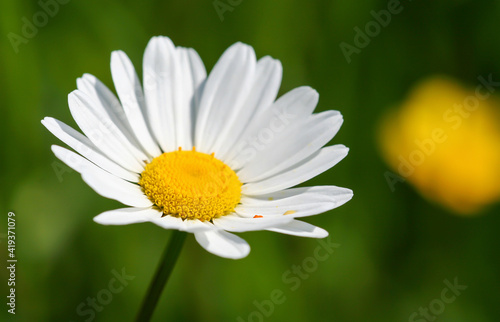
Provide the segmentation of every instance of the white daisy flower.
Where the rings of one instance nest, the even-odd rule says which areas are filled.
[[[111,225],[151,222],[165,229],[174,229],[194,233],[197,242],[208,251],[222,257],[237,259],[248,255],[250,248],[246,241],[231,233],[264,230],[305,237],[324,238],[328,231],[296,219],[325,212],[343,204],[352,198],[352,190],[334,186],[292,187],[308,180],[332,167],[347,155],[348,149],[342,145],[324,146],[334,137],[344,120],[337,110],[313,114],[318,101],[318,93],[310,87],[299,87],[276,99],[282,76],[282,67],[279,61],[267,56],[257,61],[253,47],[237,42],[225,51],[208,77],[201,59],[193,48],[176,47],[168,37],[155,37],[150,40],[144,55],[142,87],[131,61],[123,51],[114,51],[111,56],[111,71],[118,98],[94,76],[86,74],[77,80],[77,89],[69,94],[69,109],[84,135],[54,118],[46,117],[42,122],[46,128],[76,152],[57,146],[51,146],[56,156],[82,175],[83,180],[100,195],[119,201],[128,207],[102,213],[94,218],[97,223]]]

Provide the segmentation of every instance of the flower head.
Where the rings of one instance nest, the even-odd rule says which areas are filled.
[[[498,103],[491,93],[491,89],[480,82],[474,90],[467,89],[449,78],[433,77],[416,86],[400,109],[386,116],[382,123],[379,139],[383,154],[388,163],[403,177],[416,187],[424,196],[441,204],[459,214],[470,214],[478,212],[484,206],[500,199],[500,121]]]
[[[151,222],[165,228],[193,232],[198,243],[211,253],[228,258],[243,258],[249,253],[250,247],[244,240],[229,232],[243,232],[263,229],[298,236],[322,238],[329,234],[324,230],[296,219],[321,213],[339,206],[351,199],[352,190],[333,186],[291,188],[329,169],[346,156],[349,149],[342,145],[324,147],[336,134],[342,123],[342,116],[337,110],[313,114],[318,100],[318,93],[307,86],[294,89],[276,100],[282,76],[282,67],[278,60],[266,57],[257,61],[252,47],[238,42],[225,51],[208,77],[201,59],[194,50],[174,46],[168,37],[153,37],[147,46],[144,57],[142,86],[131,62],[122,51],[112,52],[111,69],[118,98],[94,76],[86,74],[77,81],[77,89],[69,95],[69,106],[72,115],[84,135],[53,118],[46,117],[42,122],[53,134],[77,152],[57,146],[51,147],[56,156],[81,174],[84,181],[102,196],[119,201],[129,207],[105,212],[93,218],[98,223],[112,225]]]

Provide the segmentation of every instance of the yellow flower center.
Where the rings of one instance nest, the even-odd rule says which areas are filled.
[[[147,164],[141,175],[139,183],[148,197],[164,214],[187,219],[198,219],[202,221],[208,221],[228,214],[233,211],[240,200],[241,194],[241,183],[233,170],[221,161],[210,155],[194,151],[182,151],[179,147],[179,151],[165,153],[153,159],[151,163]]]

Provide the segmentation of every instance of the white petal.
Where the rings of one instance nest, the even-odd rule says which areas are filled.
[[[250,122],[254,118],[264,110],[270,107],[276,98],[281,83],[282,75],[282,66],[279,60],[275,60],[268,56],[258,60],[256,68],[255,75],[243,107],[239,113],[238,117],[234,119],[232,124],[225,124],[226,133],[221,133],[221,135],[214,145],[213,151],[217,151],[218,158],[223,160],[237,142]]]
[[[139,179],[138,174],[126,170],[102,154],[92,142],[86,137],[64,123],[50,117],[46,117],[42,120],[42,124],[53,134],[62,141],[86,158],[101,168],[118,177],[133,182],[138,182]]]
[[[177,103],[175,113],[175,117],[177,146],[187,150],[193,148],[194,129],[196,114],[199,103],[200,86],[206,77],[206,72],[203,64],[195,50],[188,48],[177,47],[177,55],[181,78],[178,85],[180,88],[176,91]]]
[[[206,70],[202,60],[198,54],[194,49],[190,48],[184,48],[178,47],[178,50],[181,50],[181,55],[186,55],[189,67],[188,70],[191,76],[190,78],[191,84],[188,83],[187,87],[192,88],[193,92],[193,97],[191,101],[192,106],[193,110],[193,118],[191,122],[192,137],[194,140],[194,129],[196,122],[196,116],[198,112],[201,98],[204,88],[205,83],[207,76]]]
[[[152,158],[153,157],[160,155],[161,151],[151,135],[145,120],[145,104],[144,97],[138,77],[132,64],[127,55],[121,51],[113,51],[111,58],[111,71],[114,84],[129,123],[135,135],[140,143]]]
[[[255,182],[267,178],[284,170],[303,160],[319,150],[323,146],[331,140],[338,131],[342,123],[342,117],[340,113],[336,111],[326,111],[326,112],[315,114],[293,126],[287,128],[283,127],[282,133],[276,133],[271,141],[257,153],[253,161],[247,164],[242,170],[237,173],[242,182]]]
[[[353,195],[352,190],[333,186],[317,186],[315,187],[297,188],[285,190],[286,194],[279,192],[263,196],[253,197],[243,197],[240,202],[242,203],[236,207],[235,212],[240,215],[246,217],[252,217],[256,214],[267,216],[280,216],[284,215],[295,218],[319,214],[340,206],[350,200]]]
[[[198,243],[209,252],[222,257],[233,259],[239,259],[247,256],[250,251],[250,247],[246,241],[239,237],[233,234],[220,230],[218,231],[214,231],[196,232],[195,237]]]
[[[151,217],[147,220],[165,229],[171,229],[182,230],[180,229],[183,225],[182,220],[179,218],[174,217],[170,216],[166,216],[162,217],[163,214],[160,212],[155,213],[157,214],[152,214],[148,217]]]
[[[126,225],[130,224],[148,222],[150,217],[155,213],[159,216],[162,214],[158,211],[150,207],[148,208],[122,208],[104,212],[96,216],[93,220],[97,223],[105,225]]]
[[[68,97],[68,102],[71,114],[78,125],[83,132],[90,140],[97,147],[112,160],[126,169],[138,173],[142,171],[144,167],[144,163],[139,159],[141,156],[111,120],[102,113],[99,113],[91,108],[94,103],[85,93],[75,89]],[[147,158],[143,154],[142,157]]]
[[[319,238],[323,238],[328,236],[328,232],[322,228],[297,220],[295,220],[287,224],[273,228],[267,229],[267,230],[279,233],[303,237]]]
[[[223,137],[228,127],[225,125],[232,124],[239,116],[240,112],[244,106],[245,100],[250,90],[255,71],[256,61],[255,54],[252,47],[241,43],[237,43],[227,49],[216,64],[208,77],[204,87],[196,122],[195,139],[195,147],[201,152],[209,153],[216,152],[213,148],[218,138]]]
[[[52,150],[56,156],[70,167],[81,174],[84,181],[95,191],[104,197],[116,200],[126,205],[134,207],[147,207],[152,206],[152,202],[145,196],[140,187],[140,186],[126,181],[115,176],[103,170],[77,154],[61,147],[53,145]]]
[[[255,159],[258,152],[265,148],[275,135],[287,128],[293,127],[294,124],[301,123],[311,115],[318,102],[319,96],[315,90],[309,87],[299,87],[289,92],[282,96],[271,106],[263,111],[250,122],[241,136],[238,143],[223,161],[233,169],[240,169],[247,164]]]
[[[281,83],[283,71],[282,65],[280,61],[269,56],[264,56],[257,63],[253,87],[251,92],[248,98],[249,102],[247,102],[248,106],[255,105],[256,110],[255,113],[257,115],[272,105],[276,99]]]
[[[180,229],[189,232],[195,232],[211,230],[217,230],[219,229],[212,224],[213,223],[207,222],[203,222],[199,220],[184,220],[184,226]]]
[[[258,182],[249,183],[242,186],[242,193],[248,195],[256,195],[265,194],[289,188],[306,181],[331,168],[346,156],[349,149],[342,145],[335,145],[333,146],[325,147],[300,163],[289,169],[274,176]]]
[[[163,228],[168,229],[176,229],[181,231],[194,232],[200,232],[210,230],[218,230],[211,223],[207,222],[202,222],[198,220],[182,220],[181,218],[175,217],[168,215],[162,217],[163,214],[160,213],[158,216],[152,217],[148,220],[151,222]]]
[[[91,107],[100,115],[104,115],[108,118],[110,122],[114,123],[132,145],[138,152],[141,156],[144,155],[144,151],[138,142],[129,124],[122,106],[116,97],[101,81],[91,74],[84,74],[82,77],[77,79],[77,88],[88,96],[93,102]]]
[[[155,137],[163,151],[172,151],[177,148],[176,144],[175,129],[176,127],[174,115],[175,111],[175,87],[177,84],[178,70],[174,45],[168,37],[153,37],[148,44],[144,54],[143,63],[144,93],[146,102],[148,119],[150,126]]]
[[[185,226],[182,220],[182,219],[176,217],[168,216],[163,216],[163,218],[161,213],[158,213],[154,218],[150,218],[149,221],[165,229],[173,229],[185,231],[185,229],[181,229]]]
[[[179,218],[171,216],[166,216],[160,211],[152,207],[146,208],[124,208],[105,212],[95,217],[94,220],[98,223],[106,225],[123,225],[136,223],[149,222],[153,223],[165,229],[174,229],[183,231],[194,232],[218,229],[208,222],[202,222],[198,220],[183,220]]]
[[[345,195],[349,195],[352,196],[352,191],[346,188],[334,186],[313,186],[311,187],[301,187],[282,190],[266,194],[262,194],[257,196],[242,196],[241,201],[244,205],[255,206],[260,205],[264,202],[274,202],[278,203],[289,199],[289,198],[298,196],[302,195],[306,196],[319,195],[329,196],[333,198],[341,197]]]
[[[222,229],[233,232],[240,232],[262,230],[267,228],[285,224],[292,221],[294,217],[278,216],[271,216],[259,218],[254,218],[253,216],[250,218],[243,218],[233,214],[232,216],[231,214],[213,220],[214,225]],[[254,215],[260,215],[260,213],[254,213]]]

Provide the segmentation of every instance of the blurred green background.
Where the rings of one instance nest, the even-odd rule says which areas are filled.
[[[284,72],[280,95],[298,86],[308,84],[320,92],[319,110],[340,109],[346,122],[332,142],[345,144],[352,150],[343,162],[304,185],[331,184],[354,189],[354,199],[338,209],[306,220],[330,231],[331,242],[340,244],[329,257],[310,272],[295,291],[283,279],[283,274],[313,255],[319,241],[267,232],[240,233],[253,247],[249,257],[234,262],[206,253],[190,235],[153,319],[157,321],[411,321],[428,321],[423,315],[411,316],[422,307],[440,311],[436,321],[500,321],[499,205],[493,205],[478,216],[460,217],[426,201],[406,183],[398,183],[392,192],[383,174],[389,169],[381,159],[376,142],[377,121],[387,109],[401,101],[415,82],[434,73],[446,74],[474,87],[477,76],[492,74],[500,80],[500,2],[491,0],[402,1],[403,10],[348,62],[339,46],[342,41],[353,45],[356,26],[362,29],[375,18],[369,12],[387,9],[388,1],[266,1],[262,0],[220,1],[232,8],[219,16],[213,1],[124,1],[68,0],[26,43],[19,44],[16,53],[9,39],[9,32],[22,36],[24,23],[43,9],[37,1],[0,1],[0,95],[1,99],[0,200],[1,217],[0,234],[7,233],[7,211],[16,212],[17,234],[17,303],[15,320],[2,303],[1,319],[7,321],[90,321],[91,314],[78,315],[77,307],[107,288],[115,269],[136,277],[95,314],[95,321],[133,321],[170,233],[150,223],[118,227],[97,225],[91,218],[103,211],[120,207],[119,203],[98,196],[81,179],[79,175],[56,160],[49,145],[62,144],[39,123],[44,116],[52,116],[76,127],[67,107],[67,94],[76,88],[76,78],[90,72],[112,88],[109,62],[111,50],[125,50],[141,75],[143,51],[153,35],[168,35],[176,45],[196,48],[209,71],[226,48],[237,40],[253,45],[258,57],[270,55],[282,61]],[[468,286],[453,302],[438,306],[446,280],[454,281]],[[1,296],[7,296],[6,235],[0,235]],[[272,313],[259,311],[254,301],[267,305],[275,288],[282,291],[287,300],[274,306]]]

